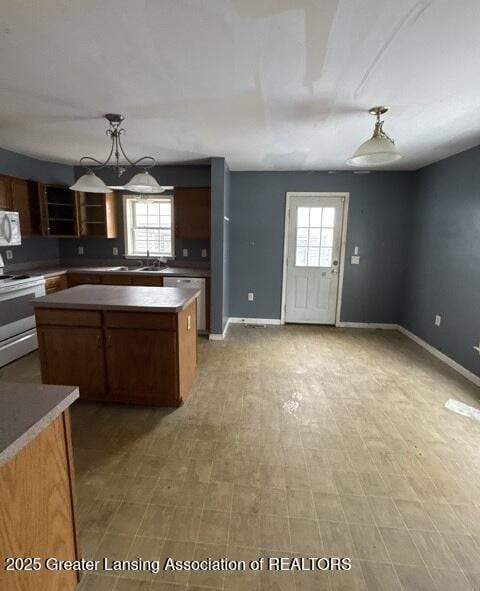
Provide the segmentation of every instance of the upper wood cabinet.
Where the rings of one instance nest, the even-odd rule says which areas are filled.
[[[211,220],[210,187],[175,187],[174,192],[174,215],[175,237],[181,239],[210,239]]]
[[[38,192],[40,201],[42,218],[42,231],[43,235],[55,237],[76,237],[80,236],[78,218],[78,207],[76,194],[67,187],[38,183]]]
[[[4,175],[0,175],[0,209],[12,210],[11,182],[11,177],[9,177]]]
[[[42,235],[41,215],[36,183],[16,178],[11,178],[11,190],[12,210],[19,212],[21,232],[22,236]]]
[[[80,234],[83,236],[87,236],[105,238],[117,238],[118,234],[116,214],[116,202],[114,193],[101,194],[82,192],[77,192],[77,199],[79,206]]]

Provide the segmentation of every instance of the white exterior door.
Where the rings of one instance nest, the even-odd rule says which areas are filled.
[[[296,323],[335,324],[341,248],[344,201],[343,197],[290,196],[288,233],[287,252],[285,322]]]

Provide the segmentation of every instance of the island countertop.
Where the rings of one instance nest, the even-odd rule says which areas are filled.
[[[166,287],[123,286],[111,285],[81,285],[34,299],[31,304],[37,308],[53,308],[99,310],[136,311],[168,313],[176,313],[182,311],[200,294],[199,290],[188,288]]]
[[[79,396],[79,389],[74,386],[57,386],[33,384],[0,383],[0,467],[12,458],[35,437],[72,404]]]

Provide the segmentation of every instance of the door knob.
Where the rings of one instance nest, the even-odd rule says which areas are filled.
[[[333,266],[338,266],[339,262],[338,260],[335,260],[332,262]]]

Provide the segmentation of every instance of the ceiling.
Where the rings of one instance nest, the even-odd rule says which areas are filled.
[[[415,169],[480,143],[479,0],[256,0],[66,0],[21,0],[3,3],[0,30],[0,147],[44,159],[75,164],[84,153],[102,158],[107,150],[103,113],[118,112],[126,115],[126,150],[132,159],[150,153],[162,163],[199,161],[213,156],[225,156],[232,170],[315,170],[346,169],[345,160],[371,133],[374,121],[365,111],[377,103],[391,106],[384,128],[394,138],[404,158],[388,169]]]

